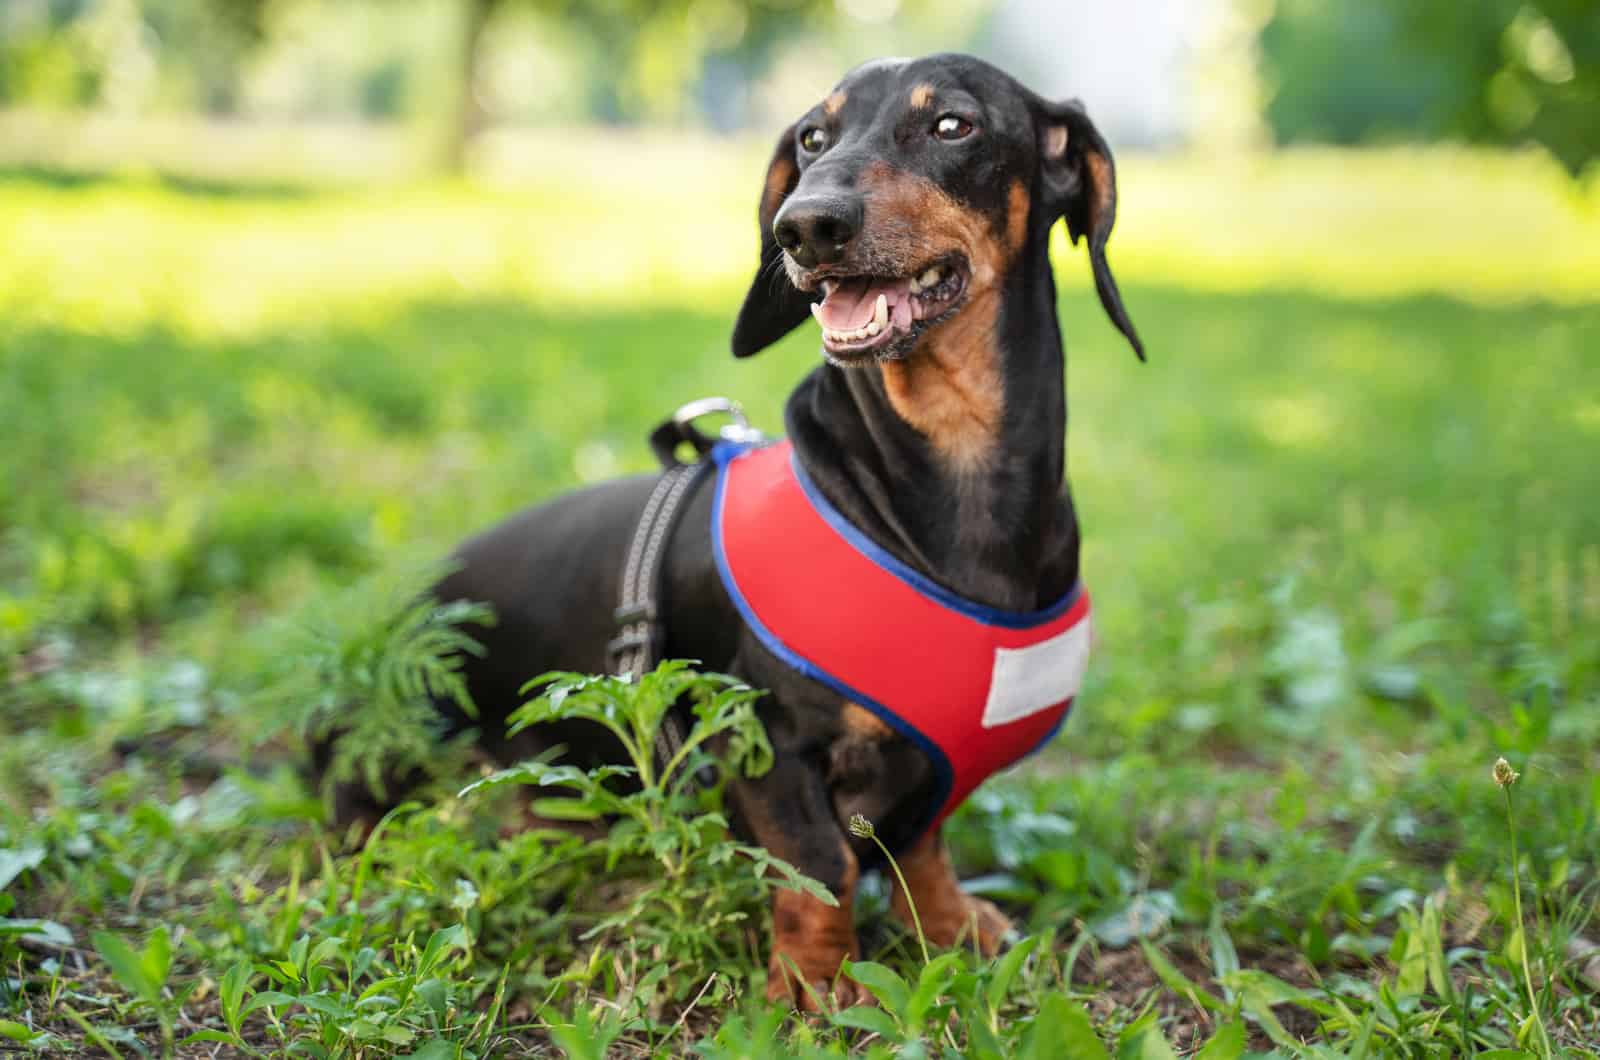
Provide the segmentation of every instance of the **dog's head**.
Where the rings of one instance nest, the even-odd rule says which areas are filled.
[[[1112,154],[1080,103],[1045,101],[999,70],[971,56],[941,55],[915,60],[880,60],[859,67],[780,136],[760,200],[761,263],[734,328],[733,353],[745,357],[776,341],[813,314],[822,327],[824,353],[837,365],[906,358],[920,341],[977,299],[998,290],[1032,238],[1044,245],[1055,219],[1064,217],[1074,242],[1087,235],[1095,284],[1107,313],[1143,359],[1143,350],[1106,261],[1105,248],[1115,217],[1116,189]]]

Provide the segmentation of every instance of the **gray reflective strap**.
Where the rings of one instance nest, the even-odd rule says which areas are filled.
[[[619,633],[608,647],[611,669],[617,674],[637,681],[659,661],[658,654],[664,645],[664,630],[660,608],[661,569],[669,540],[680,520],[684,504],[713,466],[709,459],[690,464],[677,464],[666,469],[650,493],[629,546],[623,572],[619,603],[615,613]],[[684,733],[679,718],[669,709],[657,732],[655,749],[659,765],[664,765],[683,747]]]

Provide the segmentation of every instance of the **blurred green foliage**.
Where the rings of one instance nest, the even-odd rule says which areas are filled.
[[[0,102],[137,110],[191,110],[210,115],[241,114],[251,70],[274,44],[318,30],[348,39],[307,48],[320,68],[300,70],[299,108],[353,112],[369,120],[421,115],[442,122],[444,162],[459,170],[470,140],[487,123],[485,73],[494,37],[535,26],[546,50],[560,57],[543,65],[525,94],[561,100],[563,121],[616,122],[668,118],[695,104],[712,123],[737,122],[739,112],[721,99],[764,71],[778,43],[829,24],[835,12],[830,0],[440,0],[417,5],[373,3],[342,5],[292,0],[0,0]]]
[[[1397,140],[1451,138],[1491,144],[1540,143],[1574,175],[1600,156],[1600,7],[1591,0],[1351,0],[1335,4],[1316,0],[1278,0],[1260,38],[1268,97],[1265,115],[1279,142],[1309,141],[1348,144]]]
[[[169,100],[209,113],[227,113],[237,105],[239,70],[249,48],[262,38],[262,9],[257,0],[134,0],[108,3],[95,0],[5,0],[0,3],[0,102],[28,102],[59,106],[85,106],[104,99],[118,77],[141,76],[147,71],[129,69],[128,62],[139,63],[146,47],[156,44],[167,61],[160,66],[161,93]]]
[[[809,47],[820,80],[836,71],[835,57],[865,55],[858,42],[879,33],[902,49],[967,47],[983,39],[985,21],[999,0],[412,0],[7,0],[0,0],[0,103],[99,108],[117,113],[186,112],[219,115],[400,119],[428,126],[445,165],[460,170],[479,131],[500,124],[699,122],[724,131],[748,123],[762,78]],[[1600,154],[1600,5],[1590,0],[1349,0],[1274,0],[1259,32],[1259,72],[1265,118],[1277,141],[1345,144],[1452,139],[1487,144],[1540,143],[1575,174]],[[1197,22],[1188,15],[1166,31],[1179,37]],[[1255,11],[1245,0],[1218,0]]]

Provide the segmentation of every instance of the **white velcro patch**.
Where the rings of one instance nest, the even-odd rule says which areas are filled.
[[[1081,687],[1088,661],[1091,637],[1089,616],[1085,616],[1083,621],[1043,642],[1021,649],[996,648],[988,696],[982,719],[983,728],[991,728],[1017,721],[1075,696]]]

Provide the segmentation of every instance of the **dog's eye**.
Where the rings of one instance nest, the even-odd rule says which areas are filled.
[[[828,143],[827,133],[819,127],[811,126],[802,131],[800,138],[800,145],[807,152],[813,154],[819,153],[827,147]]]
[[[947,114],[940,117],[936,123],[933,132],[936,137],[942,140],[951,141],[961,140],[970,135],[974,128],[971,122],[957,115]]]

